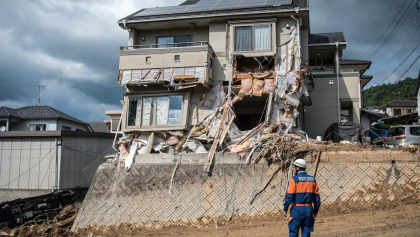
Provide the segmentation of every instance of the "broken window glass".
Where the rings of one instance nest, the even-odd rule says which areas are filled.
[[[145,126],[149,126],[153,124],[153,119],[154,101],[154,97],[143,97],[143,101],[142,116],[142,125]]]
[[[182,107],[183,97],[182,95],[179,95],[175,96],[170,96],[169,111],[168,125],[169,124],[179,124],[181,123]]]
[[[157,118],[156,121],[157,125],[161,125],[168,124],[168,118],[169,100],[169,96],[166,96],[162,97],[157,97],[157,115],[156,113]]]
[[[137,110],[138,98],[129,98],[128,118],[127,125],[128,126],[135,126],[136,124],[136,117],[137,113],[136,112]]]

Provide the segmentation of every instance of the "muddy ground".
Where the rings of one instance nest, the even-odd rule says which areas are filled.
[[[13,230],[2,230],[0,233],[15,236],[104,236],[145,236],[149,237],[160,236],[198,236],[202,237],[215,236],[288,236],[287,221],[289,219],[279,215],[272,215],[263,220],[241,221],[213,224],[207,227],[188,227],[174,226],[156,230],[147,230],[139,228],[130,228],[128,224],[109,228],[104,232],[93,231],[88,228],[80,230],[76,233],[70,231],[71,225],[79,208],[70,206],[64,210],[63,214],[57,218],[58,222],[54,221],[37,225],[29,223]],[[416,202],[383,208],[373,208],[369,210],[361,211],[350,211],[336,210],[328,208],[316,218],[315,229],[311,236],[416,236],[420,236],[420,204]],[[71,220],[71,223],[65,223],[63,227],[58,227],[61,219],[67,220]]]

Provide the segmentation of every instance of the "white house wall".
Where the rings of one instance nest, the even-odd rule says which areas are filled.
[[[42,138],[34,137],[32,138],[0,138],[0,155],[1,159],[0,164],[0,189],[50,189],[54,186],[55,174],[55,161],[56,159],[55,138],[51,137],[44,137]]]
[[[48,131],[52,131],[57,130],[57,120],[44,120],[40,119],[42,120],[22,120],[21,122],[17,123],[10,123],[10,131],[29,131],[29,124],[46,124],[46,130]]]

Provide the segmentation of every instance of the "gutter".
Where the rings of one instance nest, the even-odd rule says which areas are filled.
[[[314,44],[308,44],[308,46],[332,46],[336,45],[336,43],[338,43],[340,45],[347,45],[347,42],[335,42],[335,43],[330,43]]]
[[[261,10],[249,12],[242,12],[238,14],[236,14],[227,11],[222,13],[215,13],[204,15],[198,15],[194,13],[196,13],[200,14],[200,12],[195,12],[175,13],[178,14],[189,14],[186,16],[172,16],[176,14],[163,14],[161,15],[166,15],[169,17],[164,17],[157,19],[156,18],[150,19],[143,19],[134,20],[136,19],[130,20],[124,19],[117,21],[121,28],[126,29],[122,27],[122,26],[125,20],[126,21],[126,25],[129,24],[147,22],[155,22],[173,20],[204,18],[207,18],[223,16],[231,16],[252,15],[256,14],[277,13],[284,13],[293,12],[297,13],[295,8],[292,9],[273,9]],[[307,7],[305,8],[299,8],[300,12],[304,11],[308,11],[309,13],[309,8]],[[156,16],[160,16],[158,15],[151,15],[151,17]],[[147,18],[147,15],[143,16]],[[244,9],[239,9],[242,10]]]

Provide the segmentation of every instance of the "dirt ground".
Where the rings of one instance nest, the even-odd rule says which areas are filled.
[[[386,209],[381,209],[365,211],[342,213],[331,215],[321,213],[316,219],[315,230],[311,236],[411,236],[420,236],[420,204],[416,203],[412,203]],[[80,234],[83,236],[143,236],[151,237],[158,236],[198,236],[202,237],[215,236],[288,236],[287,218],[277,215],[262,221],[240,222],[234,222],[222,225],[214,225],[207,227],[184,227],[176,226],[155,230],[144,230],[140,229],[136,230],[124,231],[127,226],[113,230],[109,230],[108,234],[100,233],[92,233],[85,232]]]
[[[100,233],[87,229],[74,233],[69,230],[79,207],[67,207],[56,219],[72,220],[59,227],[58,226],[60,222],[46,223],[40,225],[34,226],[29,223],[23,226],[15,228],[14,234],[6,230],[0,231],[0,236],[7,233],[7,236],[85,236],[89,237],[96,236],[130,236],[134,237],[141,236],[153,237],[168,236],[198,236],[202,237],[215,236],[282,236],[288,236],[287,221],[289,219],[279,215],[274,215],[264,220],[253,220],[249,222],[239,221],[222,224],[213,224],[207,227],[185,227],[177,226],[169,227],[157,230],[149,230],[133,228],[126,228],[130,226],[117,226],[117,228],[110,228],[105,232]],[[395,207],[381,208],[355,212],[350,211],[346,212],[341,211],[325,210],[327,213],[322,213],[316,218],[315,229],[311,236],[420,236],[420,203],[413,202],[409,204],[402,204]],[[48,226],[52,226],[52,230],[48,230]]]

